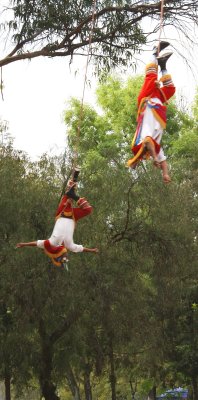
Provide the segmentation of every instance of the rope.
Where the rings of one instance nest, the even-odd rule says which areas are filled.
[[[0,85],[1,89],[1,96],[3,101],[4,101],[3,90],[3,77],[2,66],[1,68],[1,81]]]
[[[93,0],[92,5],[92,13],[91,24],[91,28],[89,32],[89,38],[87,55],[85,72],[84,79],[83,90],[81,102],[79,119],[78,124],[77,131],[77,135],[76,139],[74,152],[73,163],[72,168],[69,174],[69,176],[73,176],[75,169],[77,165],[78,154],[78,150],[80,139],[80,133],[82,124],[83,116],[84,97],[87,77],[88,65],[92,39],[95,21],[96,3],[97,0]],[[60,197],[59,202],[63,195],[64,194],[66,185],[69,178],[67,177],[64,181],[61,194]]]
[[[158,56],[159,54],[160,46],[161,32],[162,34],[163,24],[164,8],[164,0],[161,0],[161,4],[160,19],[160,29],[159,33],[158,46]]]
[[[78,151],[80,138],[80,134],[83,118],[83,114],[84,100],[86,83],[87,79],[87,75],[89,59],[91,48],[93,33],[95,22],[96,2],[98,0],[93,0],[92,5],[92,11],[91,28],[89,34],[89,42],[87,54],[86,65],[85,70],[84,81],[82,97],[80,111],[79,120],[77,130],[77,136],[75,146],[74,154],[73,167],[73,172],[77,164],[78,155]]]

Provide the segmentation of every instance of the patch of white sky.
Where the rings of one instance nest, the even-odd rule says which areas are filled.
[[[63,118],[63,112],[67,107],[67,103],[71,97],[76,97],[81,101],[83,93],[86,65],[86,58],[82,57],[76,56],[70,66],[69,62],[69,58],[36,58],[31,61],[18,61],[10,64],[2,68],[3,84],[3,99],[0,99],[0,119],[8,121],[9,131],[14,140],[14,148],[25,151],[32,160],[36,160],[45,152],[51,155],[63,153],[66,145],[66,128]],[[192,102],[195,94],[196,85],[198,84],[198,77],[196,74],[196,66],[197,48],[195,49],[194,45],[185,40],[185,36],[179,37],[174,29],[170,28],[162,32],[162,38],[169,40],[173,48],[174,55],[168,61],[168,70],[171,74],[174,82],[177,88],[177,98],[183,99],[183,103],[188,104]],[[145,47],[143,52],[135,57],[137,64],[136,72],[129,68],[125,74],[118,69],[116,73],[123,79],[136,74],[144,74],[145,64],[149,58],[149,54],[154,42],[158,37],[153,35],[151,43]],[[86,85],[84,101],[97,108],[95,92],[97,87],[97,79],[93,77],[91,63],[88,67],[88,77],[89,84]],[[7,49],[5,54],[4,42],[1,36],[1,58],[5,57],[8,51]],[[152,26],[147,20],[147,28],[152,30]]]

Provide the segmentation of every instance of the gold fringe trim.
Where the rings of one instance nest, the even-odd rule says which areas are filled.
[[[57,253],[54,254],[49,252],[48,250],[44,248],[44,250],[45,254],[49,256],[49,257],[53,259],[59,257],[63,254],[67,252],[67,249],[65,248],[61,250]]]
[[[156,119],[160,124],[163,129],[167,128],[166,127],[166,123],[159,115],[156,110],[152,108],[152,111]]]
[[[150,142],[153,147],[154,147],[154,145],[153,140],[149,137],[147,136],[143,141],[141,146],[139,150],[138,151],[135,156],[127,161],[127,167],[132,167],[135,162],[136,164],[136,160],[137,162],[139,158],[142,154],[144,150],[144,144],[147,144],[145,143]],[[148,157],[148,154],[146,154],[146,157],[147,159],[150,158],[150,153]]]
[[[156,73],[158,69],[158,65],[155,63],[150,63],[146,65],[145,72],[147,73],[149,69],[155,69]]]
[[[161,82],[163,82],[167,80],[172,80],[172,78],[170,74],[165,74],[167,75],[163,75],[160,79]]]

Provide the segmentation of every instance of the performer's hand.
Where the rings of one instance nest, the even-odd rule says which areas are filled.
[[[23,243],[17,243],[16,246],[16,248],[19,248],[24,247]]]
[[[169,175],[165,174],[163,176],[163,180],[165,184],[166,182],[166,184],[171,182],[171,179]]]
[[[99,252],[98,248],[88,248],[84,247],[83,250],[84,252],[99,253]]]

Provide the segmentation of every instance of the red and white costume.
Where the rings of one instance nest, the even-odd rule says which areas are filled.
[[[158,65],[155,56],[152,62],[146,66],[146,70],[145,79],[138,97],[138,105],[137,128],[133,139],[131,148],[134,155],[134,157],[128,161],[127,165],[131,167],[135,163],[143,158],[150,158],[149,154],[144,152],[146,142],[148,141],[154,145],[158,161],[162,163],[166,158],[160,144],[164,128],[166,127],[166,105],[167,101],[174,95],[175,89],[170,75],[165,71],[162,76],[159,83],[157,80],[157,75]],[[160,88],[160,82],[164,85]]]
[[[59,266],[61,264],[59,257],[60,257],[69,250],[75,253],[83,251],[83,245],[75,244],[73,240],[73,236],[76,222],[80,219],[88,215],[92,212],[92,206],[84,198],[80,198],[77,203],[80,206],[73,208],[71,202],[65,194],[61,200],[59,205],[55,216],[56,220],[53,231],[51,237],[47,240],[37,240],[37,247],[44,249],[45,253],[51,258],[55,265]]]

